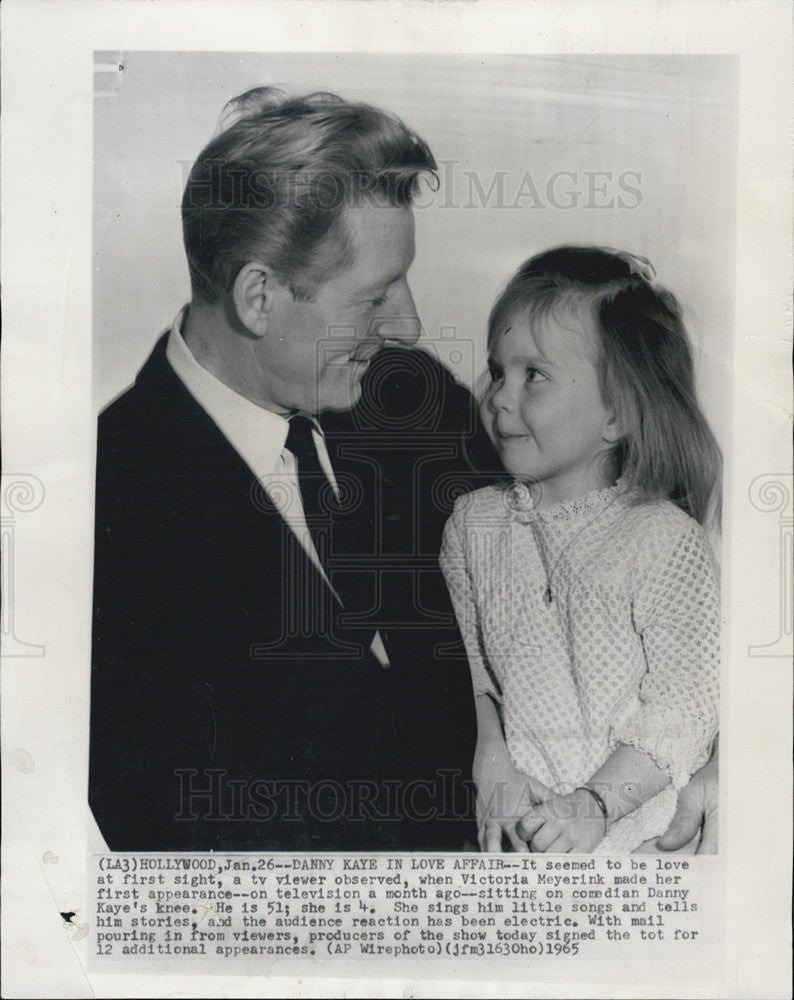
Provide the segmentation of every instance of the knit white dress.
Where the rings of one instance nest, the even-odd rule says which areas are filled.
[[[702,527],[669,501],[635,504],[617,486],[536,511],[524,486],[492,486],[460,497],[446,526],[440,560],[468,652],[475,695],[488,693],[501,708],[507,747],[517,767],[562,795],[587,782],[620,743],[646,753],[673,779],[670,786],[612,825],[595,851],[599,853],[627,852],[665,831],[675,809],[678,790],[708,758],[718,725],[720,603],[716,564]]]

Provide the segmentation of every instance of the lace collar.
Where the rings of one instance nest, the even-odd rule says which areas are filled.
[[[627,492],[621,480],[613,486],[590,492],[582,496],[560,502],[546,508],[536,509],[530,488],[526,483],[517,480],[507,483],[503,488],[503,499],[505,507],[513,518],[520,523],[570,521],[585,515],[594,515],[606,509],[619,495]]]

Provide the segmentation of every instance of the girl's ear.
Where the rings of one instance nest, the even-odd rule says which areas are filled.
[[[242,267],[234,281],[232,296],[237,317],[246,329],[257,339],[266,335],[270,322],[272,308],[278,282],[267,266],[254,262],[250,262]]]
[[[608,443],[614,445],[623,437],[623,431],[621,423],[613,411],[605,422],[602,432],[603,439]]]

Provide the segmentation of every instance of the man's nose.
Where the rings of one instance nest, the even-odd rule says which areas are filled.
[[[378,337],[386,341],[392,341],[401,343],[407,346],[413,346],[418,340],[421,334],[421,322],[418,316],[416,306],[407,280],[403,280],[398,288],[393,290],[380,316],[376,317],[373,322],[374,330]]]

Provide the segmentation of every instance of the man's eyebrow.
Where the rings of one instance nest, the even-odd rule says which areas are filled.
[[[364,289],[364,293],[374,292],[386,287],[390,286],[405,276],[405,271],[397,271],[392,274],[373,282]]]

